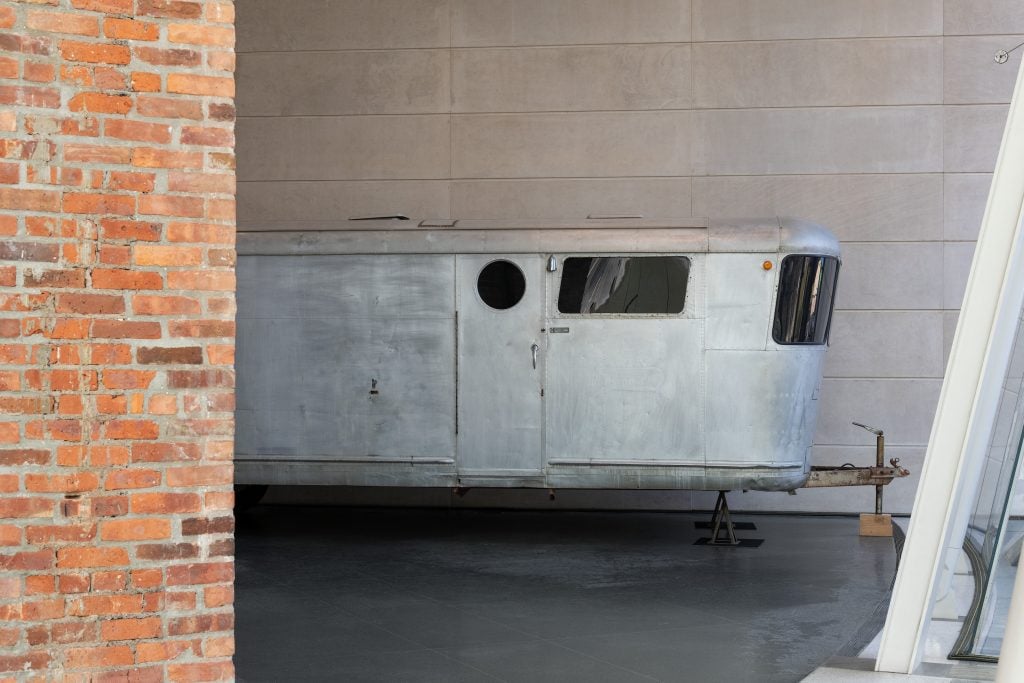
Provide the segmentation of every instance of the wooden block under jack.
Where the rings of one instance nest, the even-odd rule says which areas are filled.
[[[892,523],[890,514],[884,514],[862,513],[860,516],[860,527],[859,536],[893,537]]]

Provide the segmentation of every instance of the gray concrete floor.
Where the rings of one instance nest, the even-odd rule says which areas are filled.
[[[745,682],[797,681],[844,648],[887,596],[897,560],[891,539],[859,537],[856,517],[738,516],[759,526],[739,535],[766,539],[760,548],[718,548],[693,545],[702,534],[693,524],[707,516],[687,513],[510,512],[262,506],[241,515],[238,520],[236,598],[237,675],[240,681],[644,681]]]

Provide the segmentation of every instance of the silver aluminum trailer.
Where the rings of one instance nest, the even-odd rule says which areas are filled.
[[[377,220],[333,223],[278,223],[242,225],[238,236],[237,395],[236,482],[240,484],[311,484],[400,486],[794,490],[810,476],[810,454],[840,254],[836,237],[820,226],[794,219],[661,221],[614,218],[558,222]]]

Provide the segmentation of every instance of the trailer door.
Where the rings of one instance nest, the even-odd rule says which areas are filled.
[[[553,274],[547,330],[546,456],[549,466],[601,464],[628,465],[704,465],[703,306],[701,288],[704,254],[689,255],[572,255],[558,258],[560,268]]]
[[[542,461],[542,385],[544,354],[541,342],[544,298],[543,259],[537,255],[459,255],[457,259],[458,354],[458,414],[457,437],[458,470],[461,481],[495,486],[523,484],[525,478],[540,476]]]

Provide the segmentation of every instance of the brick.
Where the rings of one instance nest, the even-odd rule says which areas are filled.
[[[129,506],[129,499],[124,496],[116,495],[118,496],[110,496],[93,498],[91,502],[92,508],[92,514],[97,517],[111,517],[122,516],[128,513]]]
[[[102,376],[102,383],[105,388],[110,389],[144,389],[149,387],[156,375],[156,372],[150,371],[104,369]]]
[[[100,365],[124,365],[132,362],[131,347],[124,344],[94,344],[89,347],[90,357],[89,363]]]
[[[97,529],[95,524],[67,524],[60,525],[30,526],[26,528],[26,538],[29,543],[36,544],[63,542],[85,542],[95,538]]]
[[[35,551],[17,552],[10,554],[0,554],[0,571],[41,571],[53,568],[53,551],[49,549]]]
[[[168,24],[168,41],[174,43],[180,43],[209,46],[226,47],[233,47],[235,42],[235,33],[232,27],[205,26],[192,23],[176,24]]]
[[[116,215],[131,215],[135,213],[136,209],[135,197],[131,195],[120,195],[108,193],[96,194],[68,193],[64,195],[63,207],[66,212],[79,214]]]
[[[54,65],[40,62],[27,62],[23,66],[23,78],[28,81],[46,83],[54,81],[56,76],[56,70]]]
[[[0,260],[15,261],[33,261],[56,262],[60,254],[60,245],[53,243],[10,241],[0,241]]]
[[[144,618],[131,618],[107,620],[101,623],[101,638],[106,641],[116,641],[154,638],[160,635],[162,630],[162,620],[158,617],[148,617]]]
[[[0,518],[35,518],[52,517],[54,509],[54,501],[48,498],[28,497],[6,497],[0,499]]]
[[[231,515],[222,517],[210,518],[191,518],[182,520],[182,535],[186,536],[193,535],[232,533],[234,530],[234,519]]]
[[[105,135],[119,139],[166,144],[171,142],[171,127],[165,124],[158,124],[118,119],[111,119],[106,122],[104,129]]]
[[[91,491],[97,488],[99,483],[97,475],[88,471],[71,474],[52,475],[38,474],[25,474],[25,487],[28,492],[60,493],[71,493]]]
[[[27,15],[26,24],[29,28],[37,30],[58,33],[74,34],[94,37],[99,35],[99,22],[97,17],[69,12],[35,11],[29,11]]]
[[[202,349],[198,347],[140,347],[137,353],[138,363],[143,364],[202,364]]]
[[[230,50],[209,50],[206,55],[207,66],[212,70],[230,72],[234,72],[236,68],[236,56],[234,52]],[[223,119],[218,119],[211,115],[211,120],[225,120]]]
[[[168,625],[168,634],[172,636],[199,633],[205,633],[230,630],[234,624],[233,614],[227,613],[220,613],[218,614],[209,614],[181,617],[169,620]]]
[[[69,601],[68,608],[69,615],[76,616],[93,616],[127,614],[135,614],[143,612],[143,597],[139,595],[113,595],[109,596],[86,596]]]
[[[173,487],[205,486],[230,484],[233,480],[233,467],[229,465],[211,465],[207,466],[195,466],[172,468],[165,471],[167,485]]]
[[[158,339],[162,335],[159,323],[104,319],[92,321],[90,329],[91,335],[95,338],[140,339]]]
[[[223,147],[232,147],[234,144],[234,135],[231,129],[226,128],[208,127],[186,126],[182,128],[181,141],[184,144]]]
[[[19,164],[13,163],[8,164],[0,164],[0,184],[17,184],[20,179],[20,168]]]
[[[125,304],[123,296],[117,295],[85,294],[60,294],[57,298],[56,311],[62,313],[97,314],[116,314],[125,312]]]
[[[235,94],[234,79],[230,77],[203,76],[190,74],[172,73],[167,76],[167,92],[174,93],[200,95],[233,98]]]
[[[208,244],[234,244],[235,238],[235,231],[233,227],[215,224],[171,222],[167,228],[167,237],[170,242],[188,242]]]
[[[5,34],[0,34],[0,50],[11,52],[17,52],[25,54],[46,55],[51,55],[53,42],[49,37],[38,37],[15,33],[7,33]]]
[[[18,60],[12,57],[2,57],[0,60],[0,78],[7,79],[15,79],[18,77],[19,69],[19,64]]]
[[[137,547],[136,552],[137,557],[142,560],[161,561],[171,560],[192,559],[197,558],[199,554],[199,547],[194,544],[184,543],[156,544],[141,545]]]
[[[195,461],[200,459],[202,454],[196,444],[187,442],[172,443],[136,443],[132,445],[131,456],[132,462],[176,462]],[[182,494],[172,494],[177,496]]]
[[[130,665],[134,663],[134,657],[130,648],[123,646],[116,646],[77,648],[69,649],[66,654],[67,667],[71,669],[86,668],[105,668]]]
[[[14,188],[0,188],[0,209],[57,213],[60,209],[60,193],[46,190],[30,190]]]
[[[169,514],[198,512],[202,505],[199,495],[194,493],[150,493],[136,493],[131,495],[131,511],[137,514]]]
[[[235,194],[235,178],[234,174],[190,173],[175,171],[171,171],[168,175],[168,189],[173,192],[187,192],[207,194],[217,193],[222,194]]]
[[[77,620],[72,622],[56,623],[50,627],[50,632],[53,642],[62,644],[71,643],[83,643],[98,640],[98,628],[96,622],[84,622]]]
[[[156,73],[140,72],[133,72],[130,77],[131,89],[137,92],[160,92],[162,88],[162,80],[160,74]]]
[[[89,333],[90,323],[89,319],[73,318],[71,319],[57,319],[53,321],[53,326],[48,332],[46,336],[52,339],[84,339]]]
[[[82,574],[62,574],[59,578],[59,591],[64,594],[88,593],[90,587],[90,581],[88,575]]]
[[[137,315],[154,315],[161,316],[165,315],[196,314],[201,313],[201,305],[198,299],[184,296],[166,296],[136,295],[132,298],[132,310]]]
[[[52,599],[50,600],[44,600],[28,602],[24,603],[22,609],[22,616],[25,621],[41,621],[59,619],[64,617],[64,599]],[[47,580],[50,586],[50,592],[52,592],[53,576],[42,577]]]
[[[105,438],[113,440],[132,439],[138,439],[142,440],[159,438],[159,426],[154,422],[147,420],[113,420],[105,425],[104,432]]]
[[[176,370],[168,371],[167,376],[169,388],[189,389],[194,388],[232,388],[234,384],[234,373],[228,370],[208,369],[201,370]]]
[[[140,167],[153,168],[201,168],[203,164],[203,155],[198,152],[185,152],[154,148],[140,148],[134,150],[132,161],[133,165]]]
[[[104,66],[96,66],[93,70],[94,86],[101,90],[126,90],[128,81],[126,74],[116,68]]]
[[[167,49],[151,47],[137,47],[134,54],[143,62],[157,66],[178,66],[195,67],[201,65],[201,53],[191,49]]]
[[[159,642],[142,642],[137,646],[136,655],[137,661],[141,663],[171,660],[177,658],[186,652],[190,652],[199,657],[200,651],[199,641],[191,640],[174,640]]]
[[[131,52],[127,46],[107,43],[91,43],[69,40],[62,40],[59,45],[60,54],[65,60],[78,62],[125,65],[131,61]]]
[[[127,572],[122,570],[116,570],[114,571],[106,571],[96,572],[92,574],[92,592],[114,592],[124,590],[127,586]]]
[[[158,215],[180,217],[202,217],[204,213],[204,199],[200,197],[165,195],[146,195],[139,198],[138,210],[140,214]]]
[[[168,519],[158,518],[137,518],[133,519],[120,519],[103,522],[100,528],[100,535],[103,541],[128,541],[151,540],[161,540],[169,538],[171,534],[171,524]]]
[[[5,29],[13,27],[16,19],[16,16],[13,7],[0,7],[0,28]]]
[[[17,655],[0,655],[0,672],[22,672],[32,670],[41,670],[47,668],[51,660],[51,655],[43,651],[38,651]]]
[[[148,469],[121,469],[108,473],[103,486],[108,490],[148,488],[160,485],[162,476],[159,471]]]
[[[213,121],[228,122],[234,121],[236,117],[235,105],[228,103],[211,103],[209,106],[209,119]]]
[[[183,290],[224,291],[234,291],[235,285],[235,276],[233,272],[185,271],[172,271],[167,273],[167,281],[168,289]]]
[[[199,120],[203,118],[203,113],[201,104],[195,100],[186,98],[182,99],[139,95],[136,104],[138,113],[143,116],[151,118],[162,118]]]
[[[152,192],[155,186],[155,174],[145,173],[114,171],[110,173],[108,188],[115,191],[122,190],[141,192]]]
[[[144,41],[156,41],[159,37],[159,26],[155,23],[116,18],[106,18],[103,24],[104,35],[109,38],[116,39]]]
[[[0,423],[0,443],[7,444],[14,444],[20,442],[20,432],[18,423],[5,422],[7,423]]]
[[[126,114],[132,109],[132,98],[127,95],[117,95],[94,92],[81,92],[71,98],[68,104],[69,109],[74,112],[88,111],[93,113]]]
[[[106,145],[67,143],[64,146],[64,161],[71,163],[90,163],[122,165],[131,163],[132,148]]]
[[[195,247],[152,245],[137,245],[134,250],[134,260],[137,265],[150,266],[193,266],[202,264],[203,260],[202,248]]]
[[[68,547],[57,549],[57,568],[64,568],[102,567],[127,565],[129,561],[128,554],[124,549],[116,547]]]
[[[35,107],[55,109],[61,106],[61,98],[60,91],[54,88],[0,85],[0,105],[19,105],[27,107]]]
[[[143,271],[95,269],[92,275],[93,286],[99,289],[159,290],[163,288],[163,279],[159,273]]]
[[[72,6],[78,9],[121,15],[130,15],[133,11],[133,0],[72,0]]]
[[[191,19],[200,18],[203,14],[203,6],[195,2],[190,2],[183,0],[138,0],[138,14],[166,18]]]
[[[107,240],[148,241],[160,241],[162,234],[162,224],[152,222],[115,219],[103,219],[100,224],[100,232],[102,237]],[[143,176],[148,179],[148,184],[152,185],[153,174],[123,173],[115,172],[111,174],[112,178],[116,175],[131,176]]]
[[[111,396],[105,395],[99,395],[95,397],[95,404],[97,413],[103,415],[108,415],[127,414],[128,410],[127,403],[127,395],[121,395]]]

